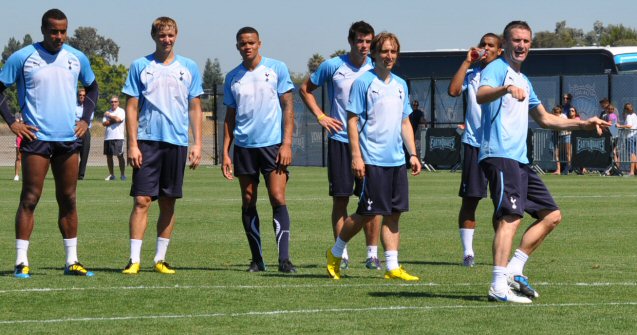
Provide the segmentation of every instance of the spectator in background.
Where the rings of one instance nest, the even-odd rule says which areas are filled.
[[[606,108],[607,110],[608,105],[610,105],[610,101],[609,99],[605,97],[606,98],[601,99],[599,102],[601,108],[601,112],[599,116],[602,120],[606,112]]]
[[[90,150],[91,138],[90,130],[92,127],[92,123],[94,116],[94,112],[91,112],[90,120],[88,124],[88,129],[84,135],[81,139],[82,145],[80,151],[79,159],[79,163],[78,180],[83,180],[84,178]],[[77,96],[76,121],[80,120],[82,116],[84,103],[86,96],[86,92],[84,88],[79,88]]]
[[[120,179],[125,182],[126,178],[125,173],[126,163],[124,156],[125,124],[125,112],[119,105],[119,100],[118,96],[112,96],[109,102],[111,106],[110,110],[105,112],[102,120],[102,124],[105,128],[104,148],[104,153],[107,157],[107,165],[109,173],[105,180],[110,181],[115,179],[114,170],[113,155],[117,156],[120,170]]]
[[[567,116],[568,116],[571,106],[572,108],[572,103],[573,97],[571,93],[567,93],[563,95],[563,102],[561,106],[562,108],[563,113]]]
[[[571,132],[572,131],[566,131],[567,133],[565,137],[564,136],[564,140],[566,151],[567,160],[569,169],[571,168],[572,153]],[[578,113],[576,108],[573,106],[571,106],[568,111],[567,118],[570,119],[580,120],[580,117]],[[582,169],[582,172],[586,170]]]
[[[414,111],[410,114],[409,119],[412,126],[416,148],[416,153],[419,159],[423,159],[420,153],[421,130],[420,128],[421,124],[425,129],[427,127],[427,123],[425,118],[424,113],[419,107],[419,101],[415,99],[412,103],[412,109]],[[409,163],[410,157],[408,151],[406,147],[404,147],[406,163],[409,168]]]
[[[554,129],[552,139],[554,150],[554,158],[556,162],[556,169],[553,174],[556,175],[560,175],[562,170],[561,165],[562,158],[560,155],[560,147],[563,146],[563,137],[561,137],[566,135],[564,130],[559,131]],[[562,107],[558,106],[552,107],[552,114],[561,118],[568,118],[562,112]]]
[[[624,115],[625,125],[618,125],[619,128],[630,129],[630,132],[627,137],[627,148],[630,155],[630,166],[629,175],[634,176],[637,171],[637,116],[634,112],[633,104],[627,102],[624,106]]]
[[[618,113],[616,108],[607,99],[603,99],[600,103],[603,107],[604,111],[602,115],[602,119],[610,123],[612,128],[613,125],[618,126]],[[606,131],[611,133],[611,139],[613,159],[614,164],[618,171],[620,169],[619,158],[617,150],[617,144],[618,136],[617,132],[611,132],[609,127]],[[611,168],[610,168],[604,172],[604,175],[611,175]]]

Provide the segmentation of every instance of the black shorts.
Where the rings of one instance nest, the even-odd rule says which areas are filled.
[[[180,146],[164,142],[156,141],[138,141],[138,146],[142,154],[142,165],[139,169],[133,168],[133,179],[130,196],[150,196],[154,201],[159,197],[181,198],[184,174],[188,150],[187,146]]]
[[[235,176],[249,175],[258,183],[259,181],[259,171],[264,177],[267,185],[269,173],[276,170],[280,167],[276,161],[279,150],[280,144],[270,146],[257,148],[248,148],[240,147],[235,145],[233,153],[234,167],[234,172]],[[289,173],[285,167],[283,170],[287,176]]]
[[[120,140],[114,139],[116,140],[105,140],[104,143],[104,149],[103,151],[104,155],[113,156],[123,156],[124,152],[123,147],[124,149],[124,140]]]
[[[385,167],[369,165],[365,165],[365,177],[362,184],[362,189],[356,213],[360,215],[380,215],[387,216],[397,212],[405,212],[409,210],[409,191],[406,166],[404,165],[393,167]]]
[[[496,220],[506,215],[515,215],[523,218],[524,211],[528,213],[537,220],[539,211],[544,210],[558,210],[559,208],[546,187],[538,175],[527,165],[511,159],[501,158],[488,158],[481,161],[480,165],[484,172],[488,180],[491,196],[494,206],[494,216]]]
[[[487,198],[487,185],[488,183],[485,174],[478,164],[479,148],[463,143],[464,158],[462,164],[462,172],[461,183],[459,191],[459,196],[465,198],[465,197],[476,198]]]
[[[329,195],[339,197],[348,197],[353,194],[360,195],[361,187],[361,180],[354,177],[351,164],[351,151],[348,143],[343,142],[331,139],[328,139],[328,148],[327,165],[329,188]]]
[[[68,141],[64,142],[36,140],[30,141],[27,139],[23,139],[20,148],[21,153],[35,154],[51,158],[52,157],[70,154],[78,152],[82,146],[82,141],[80,138],[73,141]]]

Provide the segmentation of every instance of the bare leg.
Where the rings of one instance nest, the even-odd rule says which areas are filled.
[[[76,193],[77,179],[79,168],[79,153],[74,153],[61,156],[56,156],[51,159],[51,168],[54,176],[56,188],[56,197],[59,209],[58,220],[58,224],[60,231],[65,239],[69,239],[77,237],[77,231],[78,221],[76,203]]]
[[[176,198],[160,197],[158,201],[160,210],[160,213],[157,222],[157,236],[163,238],[170,239],[174,228],[175,220],[175,216],[174,212],[176,200]]]
[[[114,174],[114,167],[113,156],[111,155],[107,155],[107,167],[109,172],[109,176],[113,176]]]
[[[148,211],[151,204],[151,196],[134,196],[134,205],[131,213],[129,222],[130,236],[131,239],[142,240],[148,223]]]
[[[382,223],[381,237],[383,248],[387,251],[398,251],[400,243],[399,220],[401,213],[393,213],[388,216],[383,216]]]
[[[523,236],[519,247],[524,253],[530,256],[543,241],[548,234],[561,222],[561,213],[558,209],[554,211],[544,211],[539,215],[540,219],[536,220],[526,231]]]
[[[23,158],[23,162],[22,167],[23,181],[19,204],[16,215],[15,224],[16,239],[29,240],[34,226],[34,212],[41,195],[44,182],[50,163],[48,158],[40,155],[24,153]]]
[[[123,155],[119,155],[118,157],[117,155],[119,166],[120,172],[120,176],[125,176],[126,162],[126,161]]]

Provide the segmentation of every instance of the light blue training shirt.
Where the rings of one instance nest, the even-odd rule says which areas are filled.
[[[405,81],[392,73],[390,83],[383,82],[372,69],[355,80],[352,86],[347,111],[359,116],[359,140],[364,163],[370,165],[390,167],[405,165],[405,156],[403,148],[402,129],[402,121],[412,113],[412,109],[409,103],[408,89]]]
[[[139,115],[138,140],[159,141],[181,146],[188,146],[189,114],[189,101],[203,94],[202,78],[196,63],[192,60],[176,54],[173,61],[167,65],[156,61],[154,55],[152,54],[135,60],[130,67],[127,79],[122,91],[126,95],[139,99],[140,110]]]
[[[346,54],[328,60],[320,64],[319,68],[310,78],[311,82],[316,86],[320,86],[327,82],[328,95],[330,103],[330,111],[329,116],[339,121],[343,124],[343,130],[329,135],[330,138],[338,141],[348,143],[349,141],[347,133],[347,113],[346,109],[349,99],[349,95],[352,83],[364,73],[373,68],[371,58],[367,57],[365,62],[359,69],[349,62],[349,56]]]
[[[236,146],[247,148],[256,148],[274,145],[282,143],[282,110],[279,97],[284,94],[294,89],[287,66],[283,62],[268,58],[262,57],[261,61],[254,70],[249,71],[242,63],[226,75],[224,86],[224,105],[236,109],[235,127],[233,133]]]
[[[11,55],[0,71],[0,81],[7,87],[16,84],[22,116],[25,124],[34,126],[38,128],[36,135],[39,141],[76,141],[75,131],[78,81],[87,87],[95,81],[95,76],[90,66],[88,58],[80,51],[64,43],[61,50],[54,54],[49,53],[40,43],[34,43],[19,50]]]

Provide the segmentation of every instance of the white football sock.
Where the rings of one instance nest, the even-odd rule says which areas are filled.
[[[28,254],[29,242],[29,240],[26,240],[16,239],[16,251],[17,255],[16,260],[16,265],[18,265],[22,263],[27,266],[29,265],[27,254]]]
[[[141,253],[142,244],[143,240],[134,239],[130,239],[130,259],[132,263],[140,263]]]
[[[344,251],[345,250],[347,246],[347,242],[343,241],[340,237],[337,237],[336,241],[332,249],[332,253],[335,257],[340,258],[342,258]]]
[[[154,260],[155,264],[156,263],[160,261],[165,261],[165,258],[167,250],[170,240],[165,238],[157,237],[156,248],[156,252]]]
[[[494,291],[499,294],[503,294],[509,290],[507,280],[507,276],[508,272],[506,267],[494,266],[493,270],[493,274],[491,286],[493,287]]]
[[[529,258],[529,256],[519,249],[516,249],[514,255],[509,262],[507,268],[509,274],[514,275],[522,275],[523,273],[524,267]]]
[[[384,252],[385,257],[386,261],[386,267],[387,271],[391,271],[395,269],[399,268],[398,257],[398,251],[396,250],[390,250]]]
[[[66,255],[66,266],[68,266],[74,264],[78,262],[77,249],[77,237],[75,238],[67,239],[63,239],[64,246]]]
[[[367,258],[378,258],[378,246],[367,245]]]
[[[473,245],[473,243],[474,229],[472,229],[460,228],[459,230],[461,241],[463,247],[464,253],[464,257],[470,256],[474,256]]]

